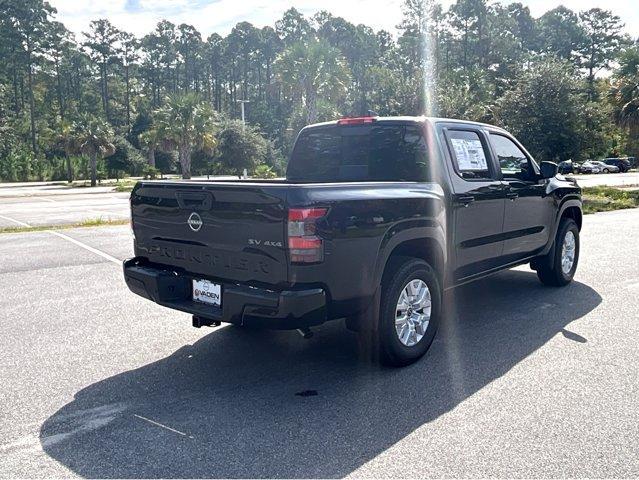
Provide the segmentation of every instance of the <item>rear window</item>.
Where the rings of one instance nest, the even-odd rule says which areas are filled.
[[[301,133],[297,141],[288,166],[287,179],[291,181],[308,182],[388,181],[429,181],[429,162],[425,140],[419,127],[408,125],[388,125],[334,126],[311,129]]]

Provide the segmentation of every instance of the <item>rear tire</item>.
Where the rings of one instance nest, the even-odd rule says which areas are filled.
[[[610,170],[609,169],[605,169],[604,168],[603,173],[608,174],[606,173],[610,173]]]
[[[408,257],[397,257],[392,259],[384,275],[376,333],[379,358],[382,364],[396,367],[409,365],[422,357],[428,350],[436,334],[441,314],[441,287],[435,271],[429,264],[422,260]]]
[[[554,249],[549,255],[539,258],[535,263],[538,277],[543,284],[558,287],[567,285],[573,280],[578,264],[580,246],[579,237],[579,230],[575,221],[569,218],[565,218],[561,221],[556,235]]]

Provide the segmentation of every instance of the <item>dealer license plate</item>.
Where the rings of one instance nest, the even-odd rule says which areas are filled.
[[[197,280],[193,279],[193,299],[194,301],[216,306],[221,306],[221,285],[205,280]]]

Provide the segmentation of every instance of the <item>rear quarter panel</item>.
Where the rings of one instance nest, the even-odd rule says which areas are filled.
[[[289,190],[288,204],[292,207],[312,206],[327,207],[329,211],[326,217],[319,222],[318,231],[325,243],[325,259],[323,263],[308,266],[294,265],[289,269],[289,281],[294,284],[319,284],[328,290],[332,303],[330,314],[334,317],[345,316],[361,311],[369,302],[379,285],[384,263],[393,248],[403,241],[414,239],[438,237],[444,246],[445,228],[444,192],[439,185],[431,183],[350,183],[300,186]]]

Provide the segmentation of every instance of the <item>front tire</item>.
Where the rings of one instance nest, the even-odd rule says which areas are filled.
[[[607,174],[611,172],[610,171],[609,169],[605,169],[604,168],[603,173]]]
[[[411,364],[423,356],[429,348],[435,336],[441,315],[441,287],[435,270],[423,260],[405,257],[396,257],[391,263],[383,281],[377,330],[379,358],[382,364],[393,366],[403,366]]]
[[[568,285],[573,279],[577,268],[580,248],[579,230],[577,225],[573,219],[565,218],[560,223],[555,240],[554,251],[547,256],[540,259],[536,264],[538,277],[543,284],[556,287]]]

